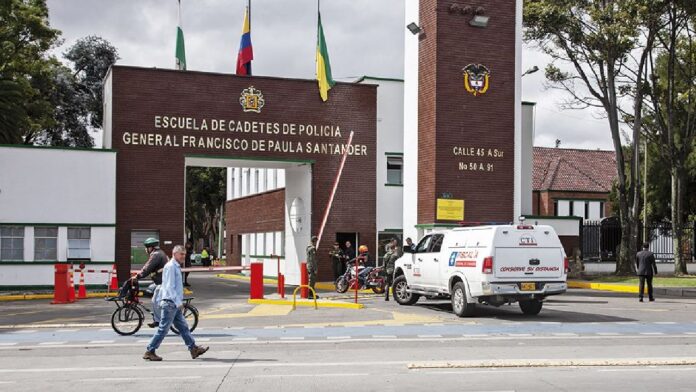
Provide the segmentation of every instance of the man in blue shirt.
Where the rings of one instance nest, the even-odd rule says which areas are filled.
[[[185,261],[186,251],[182,245],[176,245],[173,251],[173,258],[165,265],[162,278],[162,284],[154,299],[158,303],[161,310],[161,315],[158,328],[147,347],[147,350],[143,356],[143,359],[153,361],[160,361],[163,359],[156,355],[155,351],[160,345],[170,329],[172,323],[179,330],[181,336],[189,350],[193,359],[194,359],[208,351],[209,347],[205,347],[197,346],[190,332],[187,324],[182,312],[183,308],[183,283],[181,267]]]

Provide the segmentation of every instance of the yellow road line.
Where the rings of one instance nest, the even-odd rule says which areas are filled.
[[[332,301],[331,302],[325,301],[317,301],[317,306],[320,307],[334,308],[355,309],[360,309],[364,308],[364,304],[357,303],[359,304],[352,303]],[[250,304],[261,304],[284,305],[293,305],[293,301],[289,300],[277,299],[249,299],[248,302]],[[314,306],[314,301],[298,300],[296,303],[297,306]]]

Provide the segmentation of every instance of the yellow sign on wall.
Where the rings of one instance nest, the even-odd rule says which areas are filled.
[[[436,220],[441,220],[464,221],[464,200],[448,199],[437,199],[437,209]]]

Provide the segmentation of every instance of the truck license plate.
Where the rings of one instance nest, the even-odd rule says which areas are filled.
[[[536,290],[536,286],[535,283],[531,282],[532,283],[521,283],[521,291],[534,291]]]

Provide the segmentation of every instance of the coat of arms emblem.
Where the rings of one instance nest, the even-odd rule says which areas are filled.
[[[490,71],[487,67],[481,64],[469,64],[461,70],[463,71],[464,85],[466,91],[476,96],[480,94],[485,94],[489,88]]]
[[[260,90],[256,89],[251,85],[249,88],[242,90],[239,102],[242,107],[244,112],[254,112],[259,113],[265,104],[263,95]]]

